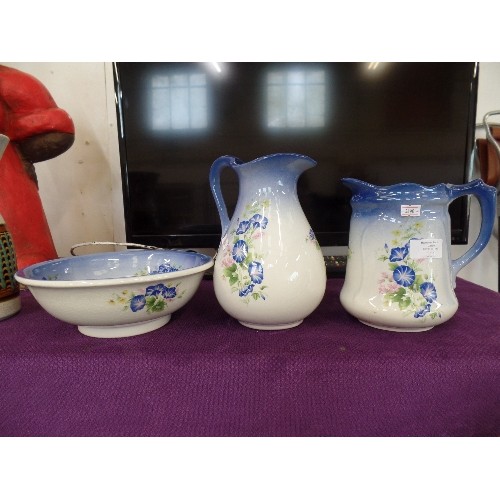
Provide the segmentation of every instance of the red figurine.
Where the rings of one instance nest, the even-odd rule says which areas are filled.
[[[12,237],[17,259],[17,267],[21,269],[29,265],[58,257],[39,195],[36,175],[33,163],[44,161],[62,154],[73,144],[75,131],[72,119],[64,110],[58,108],[51,95],[41,82],[27,73],[8,67],[0,65],[0,133],[9,137],[10,142],[0,162],[0,212]]]

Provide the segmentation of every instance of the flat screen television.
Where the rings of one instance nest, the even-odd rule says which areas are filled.
[[[348,246],[351,192],[340,182],[342,177],[353,177],[379,185],[409,182],[431,185],[443,182],[461,184],[469,180],[474,142],[479,65],[475,63],[277,63],[247,62],[239,63],[119,62],[114,65],[126,233],[127,241],[170,248],[217,248],[221,237],[220,221],[208,182],[209,170],[214,160],[223,154],[249,161],[268,154],[288,152],[306,154],[318,163],[298,179],[298,195],[303,209],[326,256],[332,248]],[[468,201],[464,198],[452,202],[450,209],[453,244],[466,244],[468,237]],[[232,169],[225,169],[220,181],[230,215],[238,198],[238,180]]]

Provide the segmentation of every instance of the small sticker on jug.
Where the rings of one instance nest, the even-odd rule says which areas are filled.
[[[411,217],[420,216],[421,206],[422,205],[401,205],[401,216],[406,217]]]
[[[442,258],[442,239],[411,239],[410,242],[410,251],[409,249],[410,258],[415,259],[438,258]]]

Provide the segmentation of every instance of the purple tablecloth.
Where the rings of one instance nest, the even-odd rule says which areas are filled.
[[[210,280],[203,281],[197,294],[165,327],[145,335],[122,339],[96,339],[84,336],[75,327],[56,320],[41,309],[28,291],[22,291],[22,311],[16,316],[0,323],[0,436],[496,436],[500,435],[500,294],[460,279],[456,290],[460,305],[458,313],[448,322],[427,332],[407,334],[385,332],[362,325],[344,311],[338,299],[343,280],[330,278],[323,303],[299,328],[276,332],[255,331],[242,326],[226,314],[217,303]]]

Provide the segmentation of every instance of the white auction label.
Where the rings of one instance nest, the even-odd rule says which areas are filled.
[[[422,205],[401,205],[401,216],[407,217],[420,216],[421,206]]]
[[[410,258],[414,259],[435,258],[442,258],[442,239],[432,239],[416,239],[410,240],[410,248],[409,252]]]

